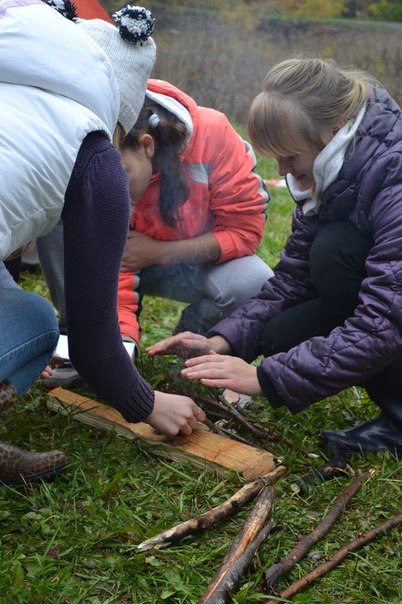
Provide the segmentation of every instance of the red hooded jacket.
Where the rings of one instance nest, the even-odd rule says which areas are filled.
[[[176,112],[175,107],[184,107],[190,123],[186,124],[191,133],[187,147],[182,156],[182,161],[188,174],[189,196],[178,212],[179,218],[177,226],[173,228],[164,223],[159,210],[159,175],[154,175],[149,186],[134,208],[131,223],[132,228],[157,240],[177,240],[190,239],[211,232],[217,240],[221,251],[218,263],[255,253],[263,235],[268,195],[262,180],[254,171],[256,159],[250,145],[241,138],[223,113],[213,109],[198,106],[191,97],[166,81],[152,79],[148,81],[147,96],[180,117],[180,108]],[[137,283],[135,274],[125,272],[120,274],[118,303],[119,321],[122,334],[139,341],[139,328],[136,313],[138,300],[134,291]]]

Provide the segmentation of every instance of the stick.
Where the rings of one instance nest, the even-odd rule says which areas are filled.
[[[260,426],[253,423],[248,420],[235,408],[222,397],[218,395],[218,400],[230,416],[246,429],[254,436],[258,439],[263,441],[270,440],[274,440],[281,439],[281,436],[275,433],[270,433]]]
[[[281,442],[292,448],[294,448],[293,442],[281,434],[272,431],[270,432],[259,425],[246,419],[241,412],[225,399],[224,397],[213,392],[212,394],[217,398],[218,404],[205,397],[199,398],[199,400],[205,402],[203,403],[213,405],[213,403],[220,405],[228,415],[240,425],[252,434],[256,438],[261,441]],[[307,451],[300,448],[300,452],[307,455]]]
[[[225,604],[231,600],[231,597],[236,591],[241,578],[253,558],[257,552],[260,546],[266,538],[274,526],[273,520],[269,520],[257,535],[241,556],[236,560],[228,571],[221,583],[219,584],[214,592],[212,599],[208,600],[209,604]]]
[[[193,392],[190,396],[197,402],[200,402],[216,410],[220,410],[226,417],[229,416],[254,436],[260,440],[276,440],[282,438],[275,433],[270,433],[261,427],[256,425],[245,418],[240,411],[235,408],[223,398],[216,394],[218,400],[211,399]]]
[[[402,523],[402,514],[401,514],[389,520],[364,533],[344,546],[339,550],[335,554],[331,559],[323,563],[306,575],[292,584],[279,595],[284,599],[289,599],[298,593],[318,578],[322,577],[335,567],[340,564],[349,553],[357,551],[362,547],[376,538],[376,537]]]
[[[227,436],[227,432],[225,435],[225,432],[212,421],[207,418],[201,423],[203,423],[213,432],[222,436]]]
[[[274,564],[267,569],[264,576],[264,582],[268,593],[272,594],[279,578],[288,572],[304,557],[314,544],[318,542],[330,529],[343,512],[348,502],[359,489],[367,475],[367,474],[360,473],[356,479],[342,492],[329,512],[313,531],[301,539],[293,549],[283,558],[279,562]]]
[[[233,565],[241,556],[255,539],[265,523],[274,499],[274,489],[272,485],[267,485],[261,490],[257,500],[242,529],[233,542],[222,563],[198,604],[215,604],[220,601],[216,599],[216,594],[221,591],[222,586],[226,580],[227,575],[231,572]]]
[[[222,436],[229,438],[250,446],[255,446],[253,443],[235,433],[232,432],[218,425],[212,421],[207,417],[203,422],[211,431]]]
[[[339,458],[330,461],[315,469],[310,470],[306,475],[300,477],[296,482],[296,483],[300,488],[302,490],[316,483],[331,480],[337,477],[348,475],[350,476],[353,472],[353,470],[350,465],[348,465],[346,458]]]
[[[247,503],[260,492],[264,485],[273,483],[279,478],[285,474],[286,470],[285,466],[279,466],[274,471],[260,478],[246,484],[231,497],[222,504],[213,508],[200,516],[193,518],[154,536],[138,545],[136,550],[141,553],[154,547],[162,548],[176,542],[191,534],[196,533],[222,521],[227,518],[234,515]]]

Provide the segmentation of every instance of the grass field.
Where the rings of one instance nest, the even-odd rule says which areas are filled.
[[[220,476],[158,458],[144,448],[113,433],[104,433],[48,411],[42,387],[38,382],[21,401],[1,415],[0,438],[29,449],[44,450],[61,446],[68,452],[70,464],[64,476],[49,484],[39,484],[16,489],[0,488],[0,601],[4,604],[152,604],[161,603],[188,604],[198,602],[250,510],[249,505],[233,519],[173,547],[141,554],[136,553],[137,544],[162,530],[201,513],[222,502],[239,488],[242,480],[235,474]],[[301,477],[324,462],[318,447],[318,435],[323,429],[349,426],[376,415],[376,410],[363,391],[353,388],[294,416],[283,410],[272,411],[263,399],[257,399],[246,415],[276,430],[292,441],[293,448],[274,442],[268,447],[289,470],[276,486],[276,498],[271,516],[283,527],[268,538],[251,564],[233,601],[238,604],[283,601],[278,597],[264,595],[260,584],[264,569],[291,550],[299,538],[312,530],[352,478],[349,474],[300,491],[294,486]],[[291,600],[296,603],[402,604],[401,533],[394,529],[347,558],[340,566]],[[353,498],[335,527],[313,548],[311,554],[278,584],[280,592],[292,581],[307,572],[357,535],[400,513],[402,494],[402,463],[387,455],[351,459],[352,471],[373,469],[373,475]],[[285,191],[273,190],[265,237],[259,252],[270,264],[274,264],[288,233],[292,205]],[[181,309],[179,305],[156,299],[146,299],[143,317],[144,345],[169,335]],[[141,356],[138,367],[157,389],[177,380],[178,361],[174,358],[151,361]],[[23,286],[48,295],[40,271],[23,276]],[[273,165],[262,163],[259,171],[268,178],[275,175]],[[308,450],[312,455],[300,455],[299,447]]]

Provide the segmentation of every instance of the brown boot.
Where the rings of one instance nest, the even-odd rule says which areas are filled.
[[[12,384],[6,380],[0,383],[0,412],[6,409],[12,405],[18,398],[16,390]]]
[[[67,458],[64,452],[60,450],[55,450],[43,453],[26,451],[16,446],[0,441],[0,484],[17,486],[27,483],[51,479],[65,468],[67,462]]]

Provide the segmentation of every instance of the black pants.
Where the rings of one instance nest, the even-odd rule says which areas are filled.
[[[21,256],[17,256],[19,257],[14,258],[11,260],[6,260],[5,259],[4,264],[16,283],[20,282],[19,281],[21,266]]]
[[[265,328],[262,338],[262,350],[265,357],[281,352],[285,352],[302,342],[315,336],[327,336],[331,330],[340,325],[352,315],[358,303],[358,296],[362,280],[365,276],[365,261],[373,242],[348,222],[334,222],[328,224],[319,231],[311,247],[309,260],[311,275],[318,297],[284,311],[271,319]],[[392,416],[393,420],[402,425],[402,356],[387,367],[369,379],[363,384],[372,400],[388,415]]]

